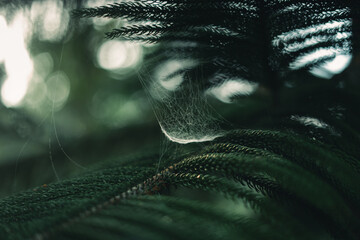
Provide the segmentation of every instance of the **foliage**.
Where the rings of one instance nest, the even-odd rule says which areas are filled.
[[[108,33],[108,37],[162,43],[152,59],[166,60],[176,58],[196,59],[201,64],[181,71],[194,80],[183,83],[191,88],[197,80],[204,90],[234,77],[244,78],[261,84],[259,88],[252,96],[238,98],[238,106],[243,112],[227,114],[243,129],[232,130],[210,142],[192,144],[164,155],[158,166],[158,154],[143,154],[139,157],[122,157],[102,163],[73,178],[39,187],[1,199],[0,226],[0,239],[119,239],[360,239],[360,168],[359,85],[352,77],[358,53],[355,42],[359,30],[356,25],[360,8],[354,1],[319,0],[315,1],[254,1],[212,0],[208,1],[170,0],[128,2],[75,11],[74,16],[125,18],[135,23]],[[324,80],[313,76],[306,71],[336,56],[319,57],[295,69],[290,66],[300,57],[321,48],[338,48],[340,53],[353,53],[354,61],[346,71],[330,80]],[[334,29],[322,28],[302,34],[295,34],[304,28],[343,19],[353,19],[353,24]],[[320,36],[322,41],[307,46],[305,41]],[[285,50],[295,42],[299,43],[294,51]],[[196,76],[201,69],[205,84]],[[345,34],[341,40],[335,38],[336,34]],[[285,86],[286,81],[293,83],[291,88]]]

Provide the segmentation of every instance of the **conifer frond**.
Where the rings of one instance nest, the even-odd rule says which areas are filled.
[[[130,40],[153,42],[192,41],[206,45],[213,50],[213,56],[220,56],[225,53],[226,58],[232,59],[233,63],[227,66],[234,69],[238,65],[246,69],[247,75],[239,71],[236,76],[258,82],[269,81],[269,79],[265,80],[268,69],[275,72],[304,68],[310,69],[332,59],[338,54],[350,53],[352,49],[352,29],[351,18],[358,16],[359,12],[351,1],[290,1],[211,1],[201,2],[157,0],[159,1],[147,1],[125,2],[95,8],[78,10],[74,12],[74,16],[81,17],[104,17],[121,18],[136,22],[132,25],[114,30],[106,34],[110,38],[120,38]],[[304,63],[297,63],[303,58],[321,49],[332,51],[333,54],[317,57]],[[203,66],[205,68],[214,69],[209,59]],[[247,62],[243,62],[244,56],[252,57]],[[170,50],[170,46],[166,45],[163,50]],[[259,75],[259,67],[265,72]],[[228,48],[233,50],[230,52],[226,52]],[[235,49],[240,45],[242,49]],[[257,51],[262,48],[266,51]],[[149,21],[154,23],[149,26]],[[212,74],[218,75],[213,70]],[[140,21],[145,24],[136,23]],[[187,54],[191,57],[191,53]]]
[[[10,239],[18,239],[34,236],[56,239],[63,237],[70,239],[87,238],[91,236],[95,239],[106,238],[111,239],[122,236],[150,239],[186,238],[190,236],[195,239],[220,239],[224,237],[235,240],[240,235],[247,239],[265,239],[269,236],[285,239],[290,236],[297,238],[293,234],[300,229],[305,230],[299,238],[310,235],[315,239],[320,236],[329,233],[334,236],[340,235],[347,239],[355,239],[359,223],[357,219],[359,212],[358,200],[348,198],[357,193],[355,180],[350,188],[338,188],[338,184],[348,184],[347,177],[341,175],[336,185],[331,179],[337,178],[338,172],[331,171],[325,175],[315,169],[329,169],[329,162],[306,158],[317,156],[312,151],[317,151],[321,158],[325,152],[306,139],[298,140],[278,132],[266,131],[241,131],[231,132],[218,142],[228,142],[211,144],[199,155],[194,155],[173,163],[158,174],[154,175],[154,167],[134,167],[118,166],[95,171],[78,178],[34,189],[19,195],[3,199],[1,203],[3,210],[0,217],[2,236],[18,236]],[[217,208],[204,210],[208,204],[199,203],[170,196],[142,197],[142,195],[161,193],[175,187],[183,187],[224,194],[235,202],[241,201],[248,202],[247,206],[255,212],[256,216],[222,216],[213,220],[209,215],[222,213]],[[337,170],[352,172],[347,167],[345,162],[339,159]],[[197,234],[192,231],[204,231],[215,224],[209,234]],[[289,225],[287,232],[278,232],[278,224],[285,226]],[[256,232],[256,226],[264,225],[264,232]],[[255,148],[230,143],[247,143]],[[326,160],[337,158],[329,154]],[[297,156],[303,156],[301,161],[296,161]],[[316,222],[316,231],[310,227]],[[178,204],[183,206],[179,213]],[[296,146],[289,151],[291,145]]]

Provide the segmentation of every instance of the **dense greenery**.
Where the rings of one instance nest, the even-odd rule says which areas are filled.
[[[169,150],[159,156],[158,149],[138,151],[136,156],[101,159],[97,165],[69,179],[41,186],[0,199],[0,239],[260,239],[360,239],[360,143],[359,76],[356,71],[359,53],[356,42],[359,29],[357,25],[360,9],[355,1],[320,0],[312,1],[290,0],[286,1],[184,0],[156,0],[127,2],[89,9],[81,9],[74,12],[75,17],[99,17],[126,18],[135,24],[108,32],[107,37],[162,43],[149,57],[149,66],[171,59],[197,59],[200,64],[173,74],[187,74],[189,80],[182,83],[189,88],[196,86],[203,91],[234,77],[241,77],[260,84],[253,95],[237,97],[231,110],[219,110],[232,124],[224,134],[213,141],[183,145],[172,143]],[[314,76],[307,71],[336,56],[321,57],[295,68],[290,68],[298,57],[321,48],[338,48],[340,53],[353,53],[353,61],[343,73],[326,80]],[[292,38],[285,37],[274,45],[273,41],[278,35],[316,25],[353,18],[353,24],[336,30],[323,28]],[[321,41],[309,46],[303,43],[315,36],[322,36]],[[107,148],[97,150],[106,158],[108,149],[116,146],[107,141]],[[283,50],[295,41],[300,45],[293,51]],[[334,34],[352,32],[340,41]],[[87,147],[85,142],[82,148],[85,152]],[[142,24],[142,20],[154,23]],[[178,42],[195,44],[173,44]]]

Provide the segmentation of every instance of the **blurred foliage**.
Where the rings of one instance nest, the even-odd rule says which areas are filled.
[[[136,151],[138,144],[144,145],[149,144],[156,147],[161,142],[160,133],[149,102],[138,78],[138,72],[143,52],[138,53],[140,59],[132,66],[115,71],[107,70],[100,67],[98,63],[98,50],[105,41],[104,33],[117,23],[113,21],[106,21],[98,25],[83,21],[71,20],[65,37],[61,40],[53,42],[39,39],[35,32],[30,34],[32,39],[28,44],[28,50],[34,65],[34,73],[27,94],[19,106],[9,108],[0,103],[0,126],[1,130],[0,139],[0,163],[1,179],[0,196],[4,196],[14,192],[57,180],[49,157],[51,154],[55,170],[61,179],[82,169],[68,159],[66,155],[83,166],[111,157]],[[61,84],[57,76],[58,86],[49,86],[47,90],[42,86],[56,73],[64,73],[68,79],[70,92],[62,104],[53,106],[51,91],[55,94],[59,94]],[[13,9],[19,12],[30,7],[7,2],[0,5],[3,10]],[[6,80],[6,72],[5,65],[0,63],[0,84]],[[151,51],[151,47],[140,47],[144,53]],[[41,23],[27,19],[33,26]],[[10,24],[13,15],[9,15],[8,20]],[[63,10],[70,11],[66,6]],[[32,1],[27,4],[31,6]]]

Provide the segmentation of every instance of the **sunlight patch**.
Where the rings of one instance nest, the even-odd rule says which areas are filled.
[[[234,96],[249,95],[255,91],[258,85],[257,83],[254,83],[243,80],[229,80],[217,86],[213,87],[206,91],[206,93],[210,95],[215,97],[221,101],[225,103],[231,103]]]
[[[313,126],[315,127],[324,129],[329,128],[329,125],[322,121],[316,118],[302,116],[294,115],[290,117],[290,119],[298,122],[306,126]]]
[[[332,57],[333,55],[334,59],[339,52],[339,49],[334,48],[330,48],[324,49],[326,48],[321,48],[307,55],[298,57],[295,61],[290,64],[290,69],[298,69],[304,67],[309,63],[321,58],[330,57]]]
[[[281,34],[275,37],[272,41],[273,46],[278,48],[281,54],[291,56],[291,54],[295,55],[303,51],[304,53],[299,55],[294,61],[289,64],[289,68],[294,70],[309,67],[309,72],[318,77],[330,79],[336,74],[341,73],[349,64],[351,60],[351,55],[348,53],[350,48],[352,32],[351,34],[352,22],[350,19],[346,18],[332,21],[323,24],[319,24],[306,28],[298,29]],[[332,47],[328,46],[321,46],[317,47],[317,44],[326,43],[330,41],[334,43]],[[345,8],[340,10],[347,13],[349,9]],[[315,50],[311,51],[312,47]]]
[[[291,40],[299,38],[299,39],[303,39],[308,36],[319,32],[328,30],[333,29],[339,29],[339,31],[341,27],[351,27],[352,22],[348,19],[344,19],[340,21],[330,21],[327,23],[323,24],[319,24],[308,28],[298,29],[284,33],[281,34],[275,37],[272,41],[273,46],[278,46]]]
[[[183,75],[184,75],[181,71],[181,70],[185,70],[193,67],[197,65],[196,61],[190,60],[169,60],[160,66],[157,70],[155,74],[155,77],[163,88],[169,91],[174,91],[179,87],[183,80]],[[179,74],[173,74],[177,72],[180,71]]]

